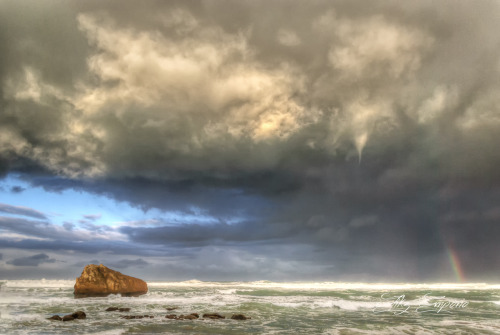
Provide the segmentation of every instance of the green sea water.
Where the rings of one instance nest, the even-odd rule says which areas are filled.
[[[114,295],[102,298],[73,299],[73,281],[43,280],[0,281],[0,334],[200,334],[436,334],[500,334],[500,285],[473,284],[380,284],[338,283],[329,282],[307,283],[240,282],[150,282],[148,294],[138,297],[123,297]],[[210,313],[215,312],[227,317],[222,320],[171,320],[164,317],[168,314]],[[46,320],[50,316],[70,314],[80,309],[86,313],[88,319],[66,322]],[[129,307],[130,312],[105,312],[107,307]],[[131,319],[122,319],[123,315],[151,315],[155,318]],[[244,314],[252,319],[242,321],[229,319],[234,314]],[[171,312],[166,309],[176,307]]]

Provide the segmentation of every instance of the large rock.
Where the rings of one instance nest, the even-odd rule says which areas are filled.
[[[99,265],[90,264],[85,267],[80,277],[76,279],[76,282],[74,286],[74,294],[76,298],[89,297],[99,297],[106,296],[110,294],[120,294],[123,296],[138,296],[148,292],[147,284],[143,280],[122,274],[119,272],[112,270],[101,264]]]
[[[86,313],[82,311],[78,311],[71,314],[65,315],[62,317],[61,317],[58,315],[53,315],[52,317],[48,318],[48,320],[63,321],[72,321],[76,319],[86,319]]]

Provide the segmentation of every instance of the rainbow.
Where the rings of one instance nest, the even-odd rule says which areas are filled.
[[[452,243],[450,243],[449,245],[448,243],[447,253],[449,258],[450,264],[452,268],[456,278],[458,282],[464,282],[465,278],[464,274],[457,252],[454,247]]]

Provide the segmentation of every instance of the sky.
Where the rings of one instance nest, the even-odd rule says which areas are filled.
[[[233,280],[411,282],[499,282],[500,263],[500,2],[487,0],[391,1],[294,0],[258,1],[0,0],[0,267],[0,279],[75,279],[86,264],[99,263],[146,280]]]

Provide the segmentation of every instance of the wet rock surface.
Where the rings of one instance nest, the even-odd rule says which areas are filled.
[[[82,311],[78,311],[72,314],[72,316],[76,319],[86,319],[86,313]]]
[[[216,319],[225,319],[225,316],[222,315],[218,313],[205,313],[204,315],[203,313],[203,318]]]
[[[194,312],[189,314],[168,314],[164,317],[167,319],[176,320],[199,320],[210,319],[215,320],[222,319],[226,319],[225,316],[218,313],[204,313],[200,319],[200,314]],[[87,317],[86,313],[82,311],[76,311],[76,312],[62,316],[57,315],[47,318],[48,320],[57,321],[72,321],[78,319],[86,319]],[[156,316],[152,315],[144,314],[146,315],[123,315],[119,317],[122,319],[130,320],[133,319],[152,319]],[[112,306],[114,307],[109,307],[104,311],[111,312],[115,311],[120,312],[127,312],[131,310],[131,308],[123,308]],[[233,314],[230,319],[237,320],[247,320],[252,318],[247,316],[243,314]]]
[[[197,313],[193,313],[185,315],[182,314],[178,316],[175,314],[169,314],[164,317],[168,319],[181,320],[194,320],[199,318],[199,314]]]
[[[231,319],[236,320],[244,320],[251,319],[251,317],[248,317],[243,314],[233,314],[231,317]]]
[[[135,319],[154,318],[154,316],[152,315],[125,315],[127,316],[122,316],[119,318],[126,319]]]
[[[120,309],[117,307],[110,307],[105,310],[106,311],[108,312],[113,311],[117,311]]]
[[[62,317],[58,315],[54,315],[51,317],[46,319],[49,319],[47,320],[60,321],[72,321],[76,319],[86,319],[86,313],[82,311],[76,311],[78,312],[73,312],[75,313],[65,315]]]

